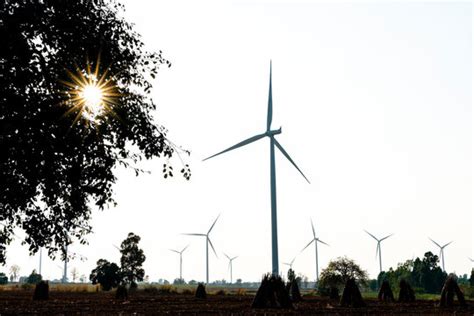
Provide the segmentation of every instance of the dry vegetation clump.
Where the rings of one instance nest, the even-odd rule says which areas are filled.
[[[394,300],[394,296],[388,280],[385,280],[383,281],[378,293],[378,299],[381,301],[383,301],[388,302],[386,301],[393,302]]]
[[[364,307],[365,305],[364,301],[363,300],[359,289],[354,278],[349,278],[346,282],[340,302],[340,305],[344,307]]]
[[[164,284],[166,285],[162,285],[158,288],[157,293],[162,294],[176,294],[178,293],[177,288],[169,284]]]
[[[260,286],[256,294],[252,304],[252,308],[293,308],[293,306],[289,294],[281,277],[269,274],[265,274],[263,278]]]
[[[464,296],[458,285],[456,278],[452,275],[450,275],[445,282],[445,283],[442,289],[440,302],[440,306],[443,307],[450,307],[454,305],[454,295],[456,295],[459,303],[461,306],[465,306],[466,304]]]
[[[193,290],[188,288],[185,288],[181,290],[181,294],[188,295],[193,295],[194,293],[194,291]]]
[[[226,295],[228,294],[227,291],[224,290],[224,289],[220,289],[216,291],[212,294],[217,295]]]
[[[41,281],[36,284],[36,285],[33,296],[33,300],[48,300],[49,298],[49,285],[48,281]]]
[[[239,296],[243,296],[247,294],[247,293],[246,289],[240,288],[239,288],[235,291],[235,295]]]
[[[399,293],[399,297],[398,301],[401,302],[414,302],[415,300],[415,295],[414,291],[410,285],[406,280],[402,279],[399,285],[400,289]]]
[[[128,291],[125,285],[119,285],[116,290],[116,293],[115,298],[119,300],[127,300],[128,298]]]
[[[196,289],[195,293],[195,297],[201,299],[205,299],[207,298],[207,294],[205,289],[205,285],[203,283],[199,283]]]

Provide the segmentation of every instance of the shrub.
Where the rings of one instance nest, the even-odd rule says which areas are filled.
[[[111,290],[113,288],[117,287],[120,283],[122,279],[121,275],[119,271],[120,270],[117,264],[108,261],[104,259],[99,259],[97,262],[97,267],[91,271],[90,278],[92,284],[100,284],[102,290],[107,291]]]
[[[0,285],[4,285],[8,283],[8,278],[5,273],[0,273]]]
[[[216,291],[212,294],[217,295],[227,295],[227,292],[223,289],[221,289]]]
[[[159,287],[158,292],[160,294],[176,294],[177,292],[177,288],[171,285],[167,284],[168,285],[163,285]]]
[[[30,284],[34,284],[32,285],[39,283],[41,280],[42,282],[42,276],[35,271],[37,270],[33,270],[31,274],[28,277],[26,281],[26,283]]]
[[[188,295],[193,295],[194,293],[194,291],[188,288],[184,288],[183,290],[182,288],[181,294]]]
[[[243,296],[247,294],[247,291],[246,290],[242,288],[238,288],[235,293],[235,294],[239,296]]]

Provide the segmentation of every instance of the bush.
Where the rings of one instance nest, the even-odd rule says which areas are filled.
[[[0,273],[0,285],[4,285],[8,283],[8,278],[5,273]]]
[[[176,294],[177,292],[176,286],[175,288],[174,286],[167,284],[169,285],[163,285],[159,287],[158,292],[160,294]]]
[[[117,264],[108,261],[104,259],[99,259],[97,262],[97,267],[91,271],[90,278],[92,284],[100,284],[102,290],[107,291],[111,290],[111,289],[116,287],[122,282],[122,277],[119,271],[120,270]]]
[[[42,282],[42,276],[40,274],[36,273],[36,270],[33,270],[31,274],[28,277],[26,281],[26,283],[36,285],[34,284],[38,284],[41,280]]]
[[[48,300],[49,298],[49,286],[48,281],[41,281],[36,284],[36,285],[33,296],[33,300]]]
[[[216,291],[212,294],[217,295],[227,295],[227,292],[223,289],[221,289]]]
[[[184,288],[183,290],[182,288],[181,294],[188,295],[193,295],[194,293],[194,291],[188,288]]]
[[[242,288],[238,288],[235,293],[238,296],[243,296],[247,294],[247,291],[246,290]]]

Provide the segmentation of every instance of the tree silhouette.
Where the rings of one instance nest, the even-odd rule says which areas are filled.
[[[33,254],[41,247],[46,247],[51,258],[61,249],[65,257],[64,246],[74,239],[86,244],[85,235],[89,232],[90,206],[94,204],[101,209],[114,203],[112,196],[112,186],[116,180],[113,170],[118,164],[134,169],[137,174],[141,171],[133,165],[143,158],[163,157],[167,159],[183,151],[167,139],[165,128],[154,123],[153,112],[156,108],[149,94],[159,67],[172,65],[158,52],[146,52],[139,36],[121,16],[124,8],[114,0],[72,1],[49,0],[37,1],[8,0],[0,2],[0,189],[0,219],[6,226],[0,230],[0,264],[5,262],[6,246],[11,242],[14,228],[19,227],[26,232],[25,242]],[[71,99],[79,90],[78,78],[92,80],[103,78],[108,88],[107,111],[92,119],[86,115],[85,105]],[[181,172],[186,179],[190,176],[189,168],[186,164]],[[165,163],[165,175],[169,177],[171,172]]]
[[[120,272],[120,268],[114,263],[112,263],[104,259],[99,259],[97,262],[97,267],[91,271],[90,278],[92,284],[100,284],[102,290],[107,291],[111,290],[113,288],[117,287],[122,281]]]
[[[321,271],[320,284],[318,285],[322,288],[342,288],[346,284],[349,279],[353,279],[362,284],[368,284],[368,277],[367,272],[363,269],[351,259],[344,257],[340,257],[335,260],[330,261],[327,267]]]
[[[145,273],[142,265],[146,258],[142,249],[138,248],[138,244],[141,238],[133,233],[129,233],[127,238],[121,243],[121,247],[120,251],[122,255],[121,260],[121,271],[123,276],[123,280],[127,283],[129,283],[132,288],[137,286],[137,281],[143,281]]]

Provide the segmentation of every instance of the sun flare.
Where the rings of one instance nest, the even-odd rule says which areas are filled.
[[[73,124],[82,118],[91,124],[100,124],[106,116],[106,114],[113,113],[113,107],[118,96],[117,88],[112,79],[107,77],[107,71],[99,75],[100,64],[98,60],[93,72],[89,63],[85,70],[77,69],[75,73],[68,71],[70,81],[62,81],[68,88],[65,92],[67,99],[66,104],[70,107],[65,115],[75,114],[75,118]]]

